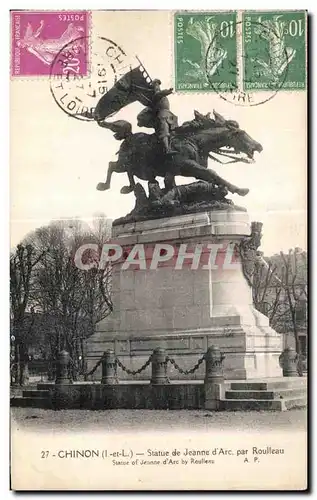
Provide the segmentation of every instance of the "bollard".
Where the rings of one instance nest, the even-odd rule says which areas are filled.
[[[302,376],[306,377],[307,375],[307,357],[305,354],[301,354],[299,355],[298,366],[298,370],[299,376],[304,377]]]
[[[225,357],[218,347],[213,345],[208,348],[205,357],[206,369],[204,385],[205,395],[205,409],[210,410],[217,411],[221,409],[221,401],[224,389],[224,381],[223,368],[222,364]]]
[[[205,378],[205,382],[212,383],[220,383],[224,381],[223,368],[222,364],[225,358],[224,354],[220,351],[219,347],[213,345],[208,348],[205,356],[206,370]]]
[[[288,347],[284,349],[279,358],[280,364],[282,366],[283,372],[283,376],[286,377],[295,377],[299,376],[297,368],[298,360],[298,355],[295,350],[291,347]]]
[[[164,348],[157,348],[153,351],[152,358],[152,372],[151,383],[152,385],[167,384],[170,382],[167,376],[167,357],[166,352]]]
[[[118,382],[116,374],[116,358],[115,354],[113,350],[109,349],[103,353],[102,364],[102,377],[101,384],[108,385],[113,385],[118,383]]]
[[[56,377],[55,384],[59,385],[64,384],[68,384],[72,383],[72,381],[69,376],[70,354],[65,350],[60,351],[57,356],[56,367]]]

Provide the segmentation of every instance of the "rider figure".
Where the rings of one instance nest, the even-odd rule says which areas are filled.
[[[138,126],[143,127],[154,128],[165,154],[174,154],[177,152],[170,149],[170,132],[177,127],[177,118],[170,110],[169,100],[167,96],[173,92],[173,88],[162,90],[160,89],[161,81],[157,79],[152,81],[153,92],[152,99],[148,106],[138,114]]]

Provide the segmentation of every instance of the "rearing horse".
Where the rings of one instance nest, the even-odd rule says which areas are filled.
[[[177,152],[173,157],[163,155],[160,150],[156,135],[141,133],[131,134],[131,124],[123,121],[110,123],[103,122],[99,124],[116,132],[115,137],[124,140],[120,147],[118,161],[109,163],[106,182],[98,184],[97,189],[105,190],[110,188],[112,172],[122,173],[127,172],[131,186],[126,186],[120,191],[124,193],[130,192],[135,188],[134,176],[153,183],[157,177],[164,177],[166,189],[170,189],[175,185],[174,177],[178,175],[187,177],[191,177],[224,186],[231,192],[244,196],[250,191],[246,188],[240,188],[230,183],[218,175],[214,170],[207,168],[208,156],[210,152],[219,150],[224,147],[231,147],[235,153],[244,153],[252,160],[255,151],[261,152],[263,148],[259,143],[255,141],[244,131],[240,129],[238,124],[230,120],[226,121],[222,116],[214,112],[215,119],[205,118],[204,127],[189,133],[184,130],[183,135],[181,126],[171,139],[173,149]]]

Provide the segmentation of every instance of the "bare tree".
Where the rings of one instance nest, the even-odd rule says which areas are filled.
[[[301,316],[306,317],[307,295],[307,253],[299,249],[290,250],[287,255],[281,251],[279,255],[273,256],[269,259],[262,258],[257,261],[253,279],[253,298],[255,307],[269,317],[271,326],[281,333],[293,332],[297,352],[300,353],[300,346],[299,333],[306,325]]]
[[[282,288],[282,283],[277,274],[277,266],[273,264],[270,260],[267,261],[262,257],[256,261],[252,289],[254,305],[259,311],[268,316],[271,325],[273,325],[280,312],[280,300]]]
[[[95,259],[95,266],[88,270],[79,269],[75,264],[74,257],[76,250],[85,243],[96,243],[100,246],[109,234],[102,234],[101,230],[96,234],[93,229],[78,220],[55,223],[37,230],[32,239],[37,251],[45,251],[45,256],[37,268],[35,277],[36,301],[38,307],[50,320],[50,333],[48,341],[51,358],[55,359],[57,352],[63,348],[69,351],[73,362],[74,374],[83,370],[85,363],[85,339],[94,333],[96,324],[112,312],[112,305],[110,297],[111,275],[111,270],[109,265],[102,269],[98,268],[99,255],[90,255],[89,258]],[[106,221],[102,223],[107,227]],[[101,222],[98,227],[102,227]]]
[[[45,252],[37,253],[34,247],[30,244],[19,244],[16,249],[10,256],[10,294],[11,330],[13,335],[14,351],[13,380],[20,385],[24,384],[28,378],[29,342],[34,322],[34,309],[32,306],[32,285],[34,277],[34,270],[44,256]]]
[[[307,260],[305,261],[306,254],[298,249],[293,250],[289,250],[288,254],[280,253],[284,265],[283,280],[283,286],[285,301],[287,305],[288,313],[288,321],[294,335],[297,354],[301,352],[301,349],[299,337],[299,328],[298,311],[304,306],[306,309],[307,295],[307,280],[306,276]],[[300,259],[304,262],[304,269],[300,264]]]

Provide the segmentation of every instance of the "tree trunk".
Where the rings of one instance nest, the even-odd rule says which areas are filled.
[[[14,364],[12,372],[12,378],[14,382],[12,382],[16,385],[18,385],[19,375],[19,366],[20,362],[19,353],[19,346],[16,338],[14,346]]]
[[[21,361],[20,364],[19,383],[20,386],[23,386],[28,385],[29,381],[29,374],[28,365],[28,361]]]
[[[299,337],[296,325],[295,326],[295,322],[293,328],[293,329],[295,341],[296,351],[299,355],[301,352],[301,348],[300,344]]]
[[[24,344],[20,343],[19,346],[19,377],[18,382],[20,386],[23,386],[28,384],[29,380],[29,373],[28,366],[29,360],[28,349]]]

